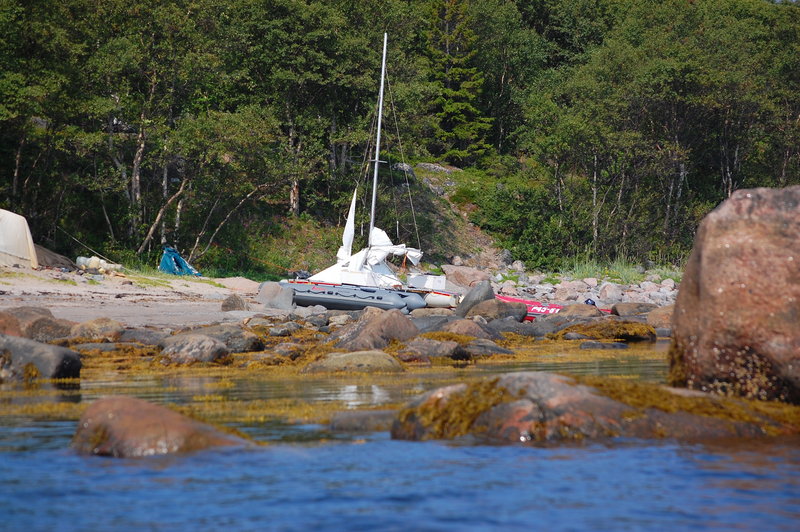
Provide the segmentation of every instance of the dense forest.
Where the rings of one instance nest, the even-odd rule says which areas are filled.
[[[263,237],[303,223],[321,230],[341,224],[355,183],[361,183],[374,123],[383,33],[389,33],[387,139],[380,158],[391,162],[433,162],[463,169],[450,200],[470,206],[471,219],[532,268],[554,268],[571,257],[679,262],[689,250],[699,219],[739,187],[800,185],[800,6],[793,2],[755,0],[164,0],[0,0],[0,207],[26,215],[36,241],[73,257],[87,252],[77,241],[119,260],[151,262],[167,242],[201,265],[252,269],[252,257],[274,257],[262,268],[290,267],[275,258],[291,256],[291,234],[283,248],[265,255]],[[423,249],[435,241],[429,227],[421,232]],[[420,198],[424,187],[418,179],[407,186]]]

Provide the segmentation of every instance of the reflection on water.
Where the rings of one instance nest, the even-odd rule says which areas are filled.
[[[606,445],[582,445],[547,448],[391,441],[386,433],[356,434],[331,433],[325,426],[291,424],[277,417],[237,423],[233,426],[270,445],[252,450],[228,450],[154,459],[118,460],[77,456],[68,449],[76,423],[0,416],[0,528],[15,530],[357,530],[536,530],[697,530],[710,529],[795,530],[800,514],[800,441],[796,438],[687,444],[656,441],[619,441]],[[635,350],[590,359],[556,351],[523,363],[479,364],[455,371],[434,369],[372,379],[354,376],[280,378],[269,372],[220,376],[152,375],[81,383],[80,390],[42,390],[14,400],[43,401],[93,401],[110,390],[159,402],[190,404],[202,397],[219,396],[235,407],[253,401],[284,400],[359,409],[401,404],[417,394],[454,380],[511,371],[540,370],[579,374],[622,375],[662,383],[667,372],[665,357]],[[13,395],[0,390],[0,408],[10,407]]]

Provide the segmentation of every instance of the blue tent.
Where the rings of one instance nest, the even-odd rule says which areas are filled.
[[[159,268],[160,271],[171,274],[178,275],[189,275],[200,276],[201,274],[182,258],[179,252],[175,249],[165,245]]]

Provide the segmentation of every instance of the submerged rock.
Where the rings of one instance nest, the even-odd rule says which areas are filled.
[[[110,397],[94,401],[80,418],[71,446],[81,454],[98,455],[124,458],[193,452],[222,446],[248,445],[246,440],[224,433],[209,425],[192,419],[167,408],[141,399],[129,397]]]
[[[414,440],[451,439],[467,435],[494,442],[558,442],[621,437],[697,439],[793,434],[800,432],[800,408],[766,403],[737,401],[653,385],[595,377],[590,387],[566,376],[539,372],[516,372],[470,384],[457,384],[431,391],[417,398],[399,412],[391,431],[393,438]]]
[[[71,349],[42,343],[28,339],[0,334],[0,382],[7,381],[25,381],[39,378],[48,379],[79,378],[82,365],[79,354]]]
[[[800,250],[800,185],[781,189],[762,188],[737,191],[702,221],[684,274],[673,317],[673,342],[671,350],[670,382],[675,385],[723,394],[779,400],[800,404]]]

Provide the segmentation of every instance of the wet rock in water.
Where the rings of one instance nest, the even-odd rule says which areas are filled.
[[[684,273],[673,316],[673,342],[670,353],[670,384],[722,394],[778,400],[800,404],[800,247],[800,185],[781,189],[759,189],[739,190],[703,219],[697,233],[692,251]]]
[[[250,444],[246,440],[224,433],[210,425],[189,418],[165,407],[132,397],[110,397],[94,401],[80,418],[71,446],[81,454],[128,458],[192,452],[223,446],[242,446]]]
[[[558,313],[561,317],[586,317],[590,318],[595,317],[601,317],[605,314],[601,311],[596,306],[582,303],[565,305]]]
[[[234,311],[246,311],[250,310],[249,306],[245,300],[240,296],[236,294],[231,294],[223,301],[221,305],[221,309],[223,312]]]
[[[649,313],[658,307],[658,305],[652,303],[636,302],[622,302],[614,304],[611,308],[611,314],[623,317],[635,316]]]
[[[342,328],[332,334],[337,348],[355,351],[381,349],[389,345],[391,340],[407,341],[417,335],[419,331],[412,321],[396,309],[386,311],[373,307],[368,307],[363,311],[359,320],[355,323]]]
[[[285,310],[292,310],[295,306],[293,302],[294,295],[294,291],[290,286],[286,286],[276,282],[265,282],[260,285],[258,293],[255,300],[264,305],[264,307]]]
[[[422,337],[418,337],[408,342],[397,354],[398,358],[404,362],[414,362],[431,363],[432,359],[442,358],[453,359],[457,359],[461,356],[458,342],[446,340],[441,341]]]
[[[255,334],[242,329],[238,324],[219,324],[198,328],[186,333],[180,333],[174,336],[179,336],[185,334],[202,334],[216,339],[223,343],[231,353],[239,353],[262,350],[264,347],[262,340]]]
[[[486,326],[482,326],[472,320],[464,319],[459,319],[445,323],[440,329],[441,331],[464,336],[494,340],[501,339],[501,336]]]
[[[272,349],[275,353],[288,358],[292,360],[299,358],[302,354],[304,349],[303,345],[294,343],[287,342],[283,342],[274,346]]]
[[[325,354],[319,359],[311,363],[303,369],[301,373],[319,373],[343,371],[372,373],[379,372],[404,372],[402,365],[392,356],[382,351],[374,350],[343,352],[336,352]]]
[[[647,313],[647,323],[658,329],[659,328],[670,328],[672,323],[672,317],[674,310],[674,305],[668,305],[654,309]]]
[[[397,412],[394,410],[349,410],[335,413],[332,417],[329,426],[330,430],[345,432],[379,432],[388,431],[391,427]]]
[[[498,345],[494,342],[487,339],[478,338],[468,343],[460,346],[458,353],[462,358],[460,359],[468,360],[476,358],[490,356],[498,354],[513,354],[513,351],[509,350]]]
[[[0,334],[0,382],[9,381],[27,381],[39,378],[46,379],[79,378],[82,365],[79,354],[73,350],[63,347],[45,344],[32,340],[24,338]]]
[[[527,306],[523,303],[517,303],[501,301],[496,298],[479,302],[467,311],[465,318],[471,318],[475,316],[482,316],[488,321],[510,317],[515,319],[516,321],[521,322],[527,314]]]
[[[146,328],[134,328],[130,329],[125,329],[119,337],[119,342],[134,343],[156,346],[164,339],[170,335],[169,333],[163,330],[159,330]]]
[[[656,327],[655,329],[657,337],[660,338],[668,338],[672,336],[672,329],[668,327]]]
[[[580,344],[580,349],[589,350],[594,350],[627,349],[628,345],[624,343],[620,342],[606,342],[596,341],[587,341]]]
[[[123,325],[118,321],[103,317],[74,325],[71,329],[70,334],[72,337],[113,342],[119,340],[125,329]]]
[[[484,301],[495,300],[495,294],[488,279],[476,284],[472,289],[467,292],[458,305],[455,310],[455,315],[461,317],[465,317],[470,310],[476,305]]]
[[[610,317],[593,320],[590,322],[573,325],[561,330],[556,336],[562,338],[567,334],[572,333],[577,333],[596,340],[608,340],[619,339],[628,342],[656,342],[656,336],[655,330],[652,326],[642,323]]]
[[[736,401],[703,394],[686,395],[683,391],[650,384],[630,382],[598,377],[592,378],[592,386],[581,384],[569,377],[539,372],[515,372],[469,384],[457,384],[431,391],[415,399],[399,412],[391,430],[392,438],[413,440],[452,439],[467,435],[492,442],[522,443],[531,442],[564,442],[616,438],[651,438],[704,439],[791,434],[800,432],[800,409],[792,407],[775,408],[775,404]]]
[[[537,335],[532,321],[519,322],[513,318],[506,318],[504,319],[492,320],[487,323],[487,327],[494,332],[499,334],[504,333],[511,333],[528,337],[534,337]]]
[[[229,350],[221,341],[206,335],[187,333],[165,338],[159,345],[163,348],[161,355],[166,363],[189,364],[199,362],[209,363],[221,361],[229,355]]]

